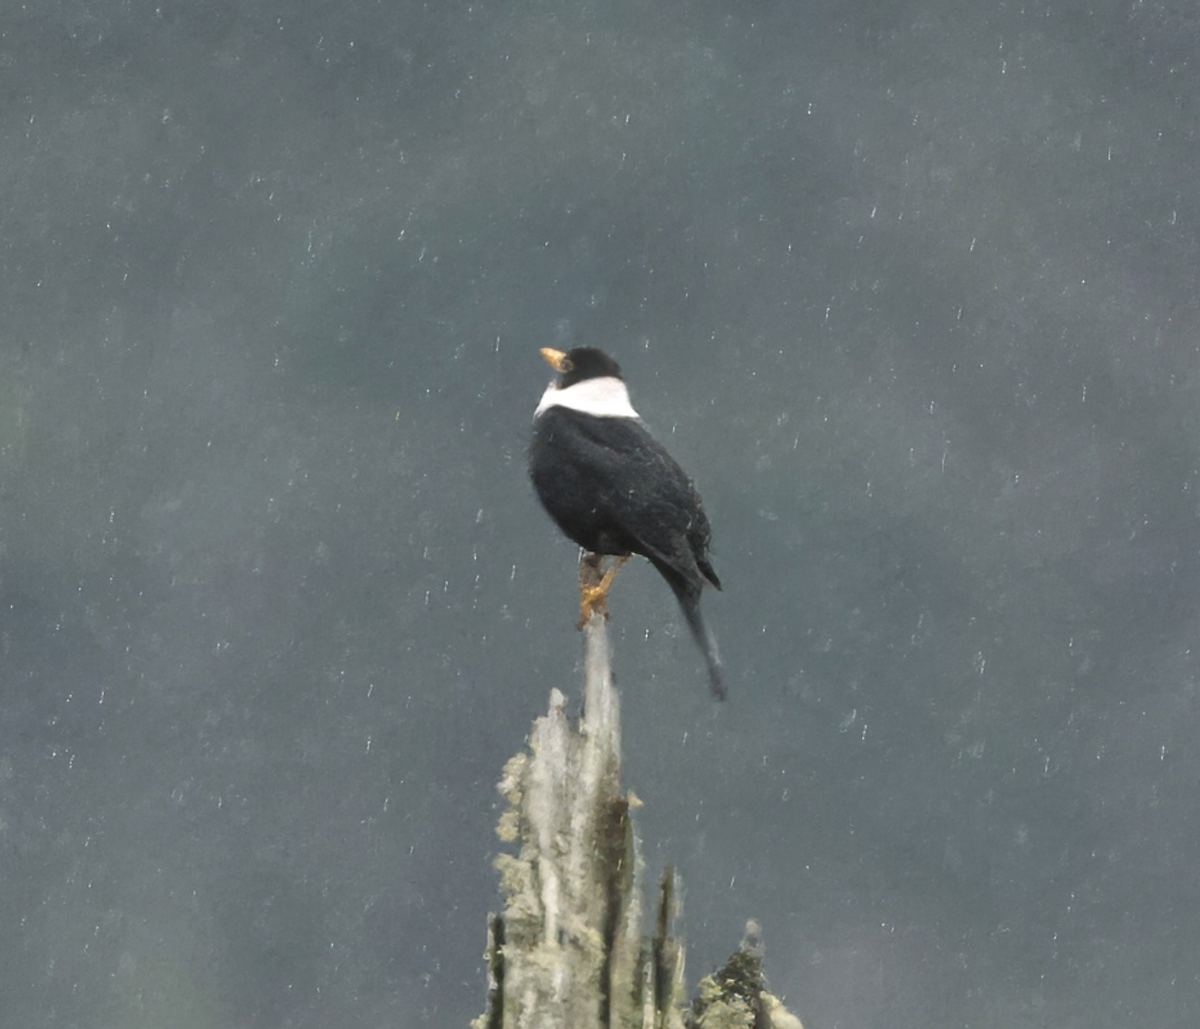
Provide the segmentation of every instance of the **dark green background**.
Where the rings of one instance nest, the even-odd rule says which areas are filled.
[[[494,781],[555,685],[577,695],[574,554],[538,509],[523,467],[529,418],[549,374],[536,347],[573,339],[607,346],[623,364],[637,406],[703,489],[725,592],[706,601],[728,665],[729,704],[714,706],[669,592],[644,562],[622,573],[612,603],[617,675],[624,686],[626,781],[647,803],[638,815],[649,873],[674,860],[685,877],[690,973],[706,973],[736,945],[746,916],[762,918],[771,982],[811,1029],[1198,1024],[1200,653],[1200,17],[1190,0],[1030,2],[290,3],[9,3],[0,38],[0,1027],[461,1026],[484,1005],[484,917],[497,903]]]

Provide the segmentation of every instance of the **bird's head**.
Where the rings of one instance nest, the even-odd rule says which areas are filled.
[[[622,379],[618,363],[602,350],[592,347],[576,347],[566,352],[547,347],[540,350],[541,355],[559,374],[556,386],[561,390],[588,379],[609,378]]]

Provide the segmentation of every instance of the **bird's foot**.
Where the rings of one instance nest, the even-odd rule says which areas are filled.
[[[579,631],[583,629],[593,614],[601,614],[606,620],[610,617],[606,605],[606,591],[597,586],[591,586],[581,585],[581,615],[577,627]]]
[[[582,558],[580,578],[581,615],[577,628],[582,630],[594,613],[602,614],[607,621],[609,616],[606,605],[607,593],[618,570],[630,558],[628,554],[619,556],[609,569],[601,574],[603,556],[589,553]]]

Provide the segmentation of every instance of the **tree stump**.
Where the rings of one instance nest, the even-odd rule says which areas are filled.
[[[756,926],[752,926],[725,969],[703,980],[699,997],[689,1006],[684,999],[684,947],[676,932],[679,888],[674,872],[668,867],[659,884],[653,936],[642,932],[642,857],[630,814],[641,803],[620,785],[620,703],[611,678],[609,645],[605,617],[594,613],[583,628],[585,652],[583,713],[575,725],[567,716],[562,692],[552,689],[548,713],[534,722],[527,748],[508,760],[498,789],[508,803],[496,830],[503,842],[517,844],[517,854],[503,853],[496,860],[505,901],[503,914],[489,916],[486,958],[489,975],[487,1010],[471,1024],[476,1029],[800,1029],[800,1022],[766,991]],[[581,575],[599,580],[599,559],[585,565]]]

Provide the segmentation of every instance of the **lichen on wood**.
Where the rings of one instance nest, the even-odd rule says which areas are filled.
[[[497,856],[505,912],[489,916],[486,958],[489,978],[487,1010],[471,1024],[475,1029],[803,1029],[765,989],[760,950],[744,953],[745,941],[724,972],[703,981],[700,999],[688,1006],[684,997],[684,946],[676,934],[679,887],[674,871],[667,869],[659,886],[652,936],[643,936],[641,908],[643,864],[631,814],[640,805],[634,793],[622,793],[620,782],[620,704],[611,676],[609,644],[604,616],[594,613],[584,626],[584,696],[582,713],[576,724],[567,716],[564,694],[553,688],[547,714],[534,722],[526,750],[508,760],[498,788],[507,803],[496,830],[500,838],[518,851]]]

